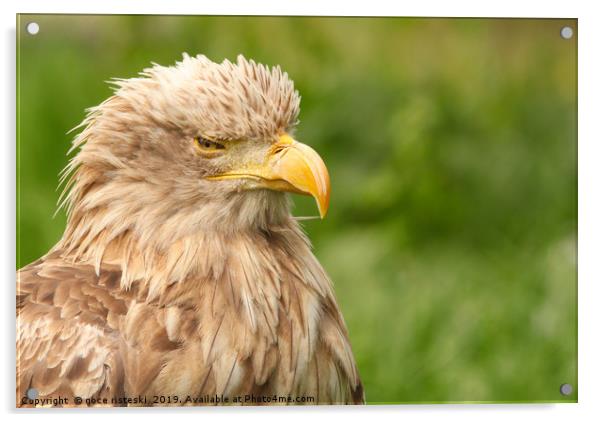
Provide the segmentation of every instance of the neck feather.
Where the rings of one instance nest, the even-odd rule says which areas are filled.
[[[157,297],[166,286],[198,276],[205,277],[223,272],[227,258],[237,246],[252,247],[254,242],[264,242],[276,233],[285,233],[304,245],[310,254],[307,240],[291,215],[289,199],[283,193],[264,190],[236,193],[220,201],[192,202],[180,201],[177,207],[169,206],[175,202],[164,193],[138,183],[124,183],[109,181],[91,168],[81,167],[74,172],[65,201],[68,214],[67,228],[55,248],[69,261],[92,264],[98,275],[105,264],[116,265],[121,268],[121,287],[127,289],[135,282],[141,280],[148,284],[149,297]]]

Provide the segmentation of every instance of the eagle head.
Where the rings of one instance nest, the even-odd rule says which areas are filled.
[[[64,177],[68,181],[64,199],[69,214],[68,229],[72,237],[93,237],[93,231],[112,238],[125,231],[135,231],[142,240],[161,230],[164,238],[179,238],[195,230],[238,230],[251,227],[265,228],[291,217],[285,191],[314,196],[321,218],[327,213],[330,193],[329,175],[321,158],[312,148],[295,140],[293,134],[299,112],[300,97],[288,75],[278,67],[271,68],[240,56],[235,63],[227,61],[216,63],[201,55],[194,57],[184,55],[183,60],[170,67],[156,65],[144,70],[138,78],[114,80],[115,94],[98,106],[90,109],[72,149],[80,149],[67,166]]]

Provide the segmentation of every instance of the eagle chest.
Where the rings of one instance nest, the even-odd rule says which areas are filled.
[[[173,395],[184,396],[259,394],[292,394],[303,389],[305,374],[315,354],[318,334],[318,312],[321,306],[319,294],[286,267],[265,262],[265,257],[254,255],[246,257],[230,258],[222,270],[211,272],[212,277],[197,277],[169,286],[158,301],[132,303],[123,319],[121,329],[124,342],[125,383],[127,395]]]

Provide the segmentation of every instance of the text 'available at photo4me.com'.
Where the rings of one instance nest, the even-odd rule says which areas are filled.
[[[315,397],[311,396],[276,395],[256,395],[250,394],[229,396],[221,394],[222,395],[201,395],[197,396],[191,395],[182,396],[176,395],[160,395],[146,396],[140,395],[133,397],[126,396],[104,397],[96,397],[84,398],[77,396],[70,397],[66,396],[62,396],[39,398],[31,398],[26,396],[22,398],[22,405],[28,405],[53,407],[68,406],[83,406],[81,407],[105,405],[109,406],[136,405],[140,406],[203,405],[219,405],[230,404],[234,405],[279,404],[309,404],[316,403]]]

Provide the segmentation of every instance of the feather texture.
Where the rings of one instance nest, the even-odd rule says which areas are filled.
[[[98,276],[92,262],[74,264],[57,250],[19,271],[18,312],[18,399],[32,386],[43,396],[118,397],[143,395],[151,404],[154,396],[254,395],[311,396],[319,403],[354,403],[363,401],[362,389],[341,315],[336,306],[330,282],[311,253],[307,242],[293,220],[288,225],[268,234],[248,233],[222,239],[224,256],[211,256],[211,249],[199,245],[195,269],[184,279],[162,284],[157,293],[142,269],[129,268],[131,281],[126,289],[122,287],[119,260],[102,262]]]

